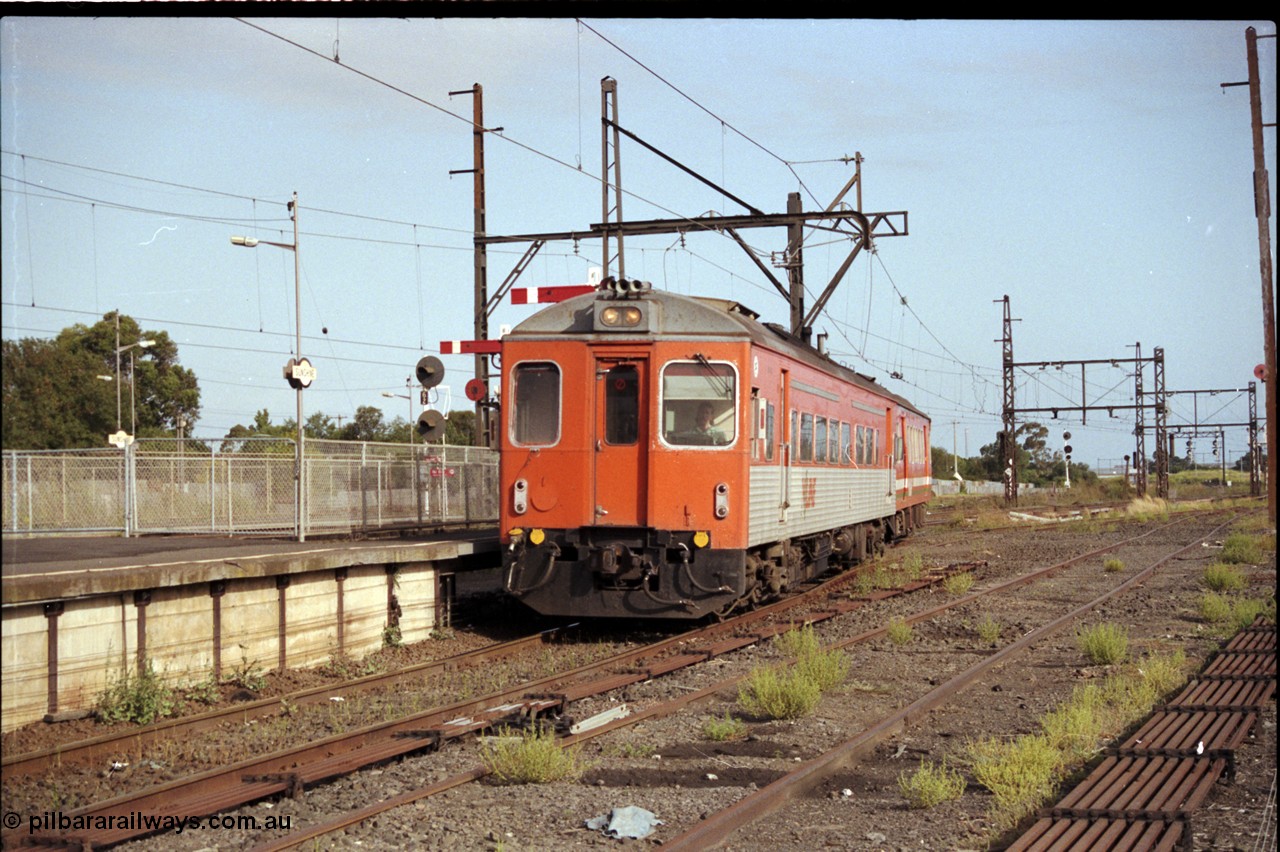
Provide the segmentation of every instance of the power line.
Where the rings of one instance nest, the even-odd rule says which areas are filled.
[[[787,167],[799,184],[817,204],[816,198],[792,167],[792,163],[766,147],[702,104],[620,46],[579,18],[575,20],[607,44],[613,48],[696,107],[736,134],[749,143]]]

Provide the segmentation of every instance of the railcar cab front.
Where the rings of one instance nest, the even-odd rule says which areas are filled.
[[[741,364],[747,363],[751,340],[739,320],[698,300],[629,284],[568,300],[528,318],[504,338],[500,516],[507,590],[537,611],[556,615],[691,618],[728,610],[747,593],[745,542],[747,527],[746,487],[749,457]]]

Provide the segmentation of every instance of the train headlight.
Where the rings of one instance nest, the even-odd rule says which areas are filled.
[[[609,306],[601,311],[601,321],[605,326],[614,327],[633,327],[639,324],[642,314],[640,309],[635,306]]]
[[[615,300],[607,301],[596,302],[594,317],[596,330],[605,331],[623,330],[636,331],[649,330],[649,320],[647,313],[648,306],[632,301]]]

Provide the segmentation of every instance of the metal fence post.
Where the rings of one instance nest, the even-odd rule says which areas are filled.
[[[216,473],[217,453],[216,448],[211,448],[211,452],[209,468],[209,498],[210,514],[209,518],[210,526],[210,533],[216,532],[216,485],[215,487]]]
[[[130,536],[131,491],[130,486],[130,468],[131,444],[126,444],[122,447],[121,466],[121,480],[123,504],[123,535],[126,539]]]

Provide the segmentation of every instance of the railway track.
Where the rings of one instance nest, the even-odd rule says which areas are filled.
[[[454,728],[458,733],[481,728],[513,713],[528,715],[565,708],[565,703],[605,689],[639,683],[685,665],[694,665],[717,653],[725,653],[757,642],[790,626],[779,621],[791,607],[807,606],[806,620],[817,621],[832,618],[884,597],[887,593],[877,592],[852,601],[844,592],[834,596],[830,586],[805,598],[795,599],[751,613],[743,621],[718,625],[720,639],[704,637],[707,646],[690,648],[691,638],[688,634],[668,640],[668,648],[681,647],[680,653],[669,654],[658,664],[641,666],[629,661],[633,670],[601,675],[592,682],[534,686],[526,685],[525,692],[556,693],[532,701],[527,694],[512,697],[509,703],[519,706],[474,703],[467,708],[449,708],[449,712],[470,713],[471,718]],[[297,770],[297,756],[290,757],[296,772],[273,772],[270,767],[232,767],[230,775],[240,774],[240,791],[236,795],[244,800],[291,791],[296,792],[324,777],[332,777],[352,767],[342,765],[349,760],[335,755],[333,742],[317,743],[321,751],[331,751],[327,766],[321,760]],[[440,726],[451,719],[428,720],[424,717],[411,720],[393,731],[390,740],[402,740],[383,753],[370,748],[357,763],[361,765],[433,746],[444,739]],[[151,808],[159,811],[193,813],[167,790],[153,790],[160,798],[110,802],[77,813],[102,814]],[[645,713],[603,727],[569,743],[610,732],[644,718],[655,718],[724,690],[729,680],[691,693],[680,700],[650,707]],[[391,799],[387,803],[415,801],[482,776],[483,772],[472,769],[420,790]],[[1070,565],[1122,546],[1124,541],[1088,552],[1037,572],[1035,576],[1045,576]],[[952,607],[977,599],[979,592],[911,616],[908,621],[921,621]],[[45,838],[45,842],[108,843],[125,839],[119,836],[82,837]],[[986,595],[1034,581],[1032,577],[1018,577],[984,591]],[[200,806],[206,813],[234,806],[235,802],[206,801]],[[324,833],[291,833],[287,839],[290,845]],[[854,639],[847,644],[869,640],[885,632],[879,628]],[[377,806],[371,810],[354,812],[356,822],[386,808]],[[194,783],[211,792],[211,778],[200,778]],[[369,731],[361,731],[355,737],[369,737]],[[847,574],[840,579],[846,584],[853,579]],[[484,710],[501,711],[485,717]],[[755,628],[747,626],[748,622],[765,626]],[[922,580],[915,588],[928,585]],[[6,838],[7,846],[16,838]]]
[[[129,819],[130,815],[209,815],[273,795],[299,795],[308,786],[412,753],[440,748],[443,743],[499,724],[561,711],[574,701],[658,677],[759,642],[789,628],[789,623],[764,624],[794,608],[805,606],[846,586],[857,576],[852,572],[834,577],[799,594],[749,612],[731,620],[690,631],[561,674],[521,684],[482,697],[437,708],[205,772],[72,811],[68,816],[84,825],[102,824],[109,827],[70,835],[50,833],[5,836],[5,845],[36,844],[47,847],[98,848],[149,834],[148,819]],[[130,744],[136,733],[81,744],[75,755],[81,759]],[[49,753],[14,758],[14,774],[19,766],[30,774],[59,760],[57,749]],[[508,655],[545,640],[541,634],[477,652],[482,657]],[[907,593],[944,580],[947,570],[898,589],[875,593],[869,600]],[[240,707],[185,723],[190,732],[239,715]],[[434,669],[472,661],[473,654],[429,664]],[[266,715],[281,706],[281,699],[269,699],[254,709]],[[820,617],[833,617],[860,604],[848,601]],[[311,691],[307,695],[323,693],[317,700],[332,700],[333,690]],[[151,732],[151,736],[173,736],[168,725]],[[350,686],[364,686],[362,678]]]
[[[392,687],[443,673],[477,667],[524,653],[553,641],[561,632],[561,628],[553,628],[538,633],[451,656],[335,684],[329,684],[238,704],[199,714],[166,720],[145,726],[118,731],[90,739],[25,753],[6,756],[0,764],[0,776],[5,784],[21,776],[44,773],[51,769],[92,763],[141,761],[152,750],[168,742],[178,741],[231,722],[243,724],[281,713],[283,709],[320,705],[362,693]]]
[[[1168,555],[1118,587],[986,659],[893,716],[887,717],[837,752],[802,767],[795,774],[744,799],[725,813],[708,816],[691,834],[663,842],[676,848],[700,849],[720,841],[755,818],[778,805],[826,771],[881,741],[885,736],[951,698],[970,685],[977,676],[1050,633],[1059,630],[1100,603],[1139,584],[1162,563],[1200,544],[1196,543]],[[487,773],[483,767],[474,767],[427,786],[343,815],[335,819],[256,847],[256,852],[287,849],[328,836],[397,807],[412,804],[482,778]],[[668,715],[735,687],[746,675],[737,675],[651,707],[634,716],[612,722],[590,732],[566,738],[561,743],[568,748],[638,723]],[[1012,590],[1135,540],[1129,540],[1100,548],[953,601],[915,613],[907,622],[923,621],[987,595]],[[859,634],[830,647],[852,647],[881,637],[888,628],[882,627]],[[700,833],[710,825],[713,833],[718,822],[729,830],[720,836]],[[781,790],[781,797],[775,802],[768,801]]]

